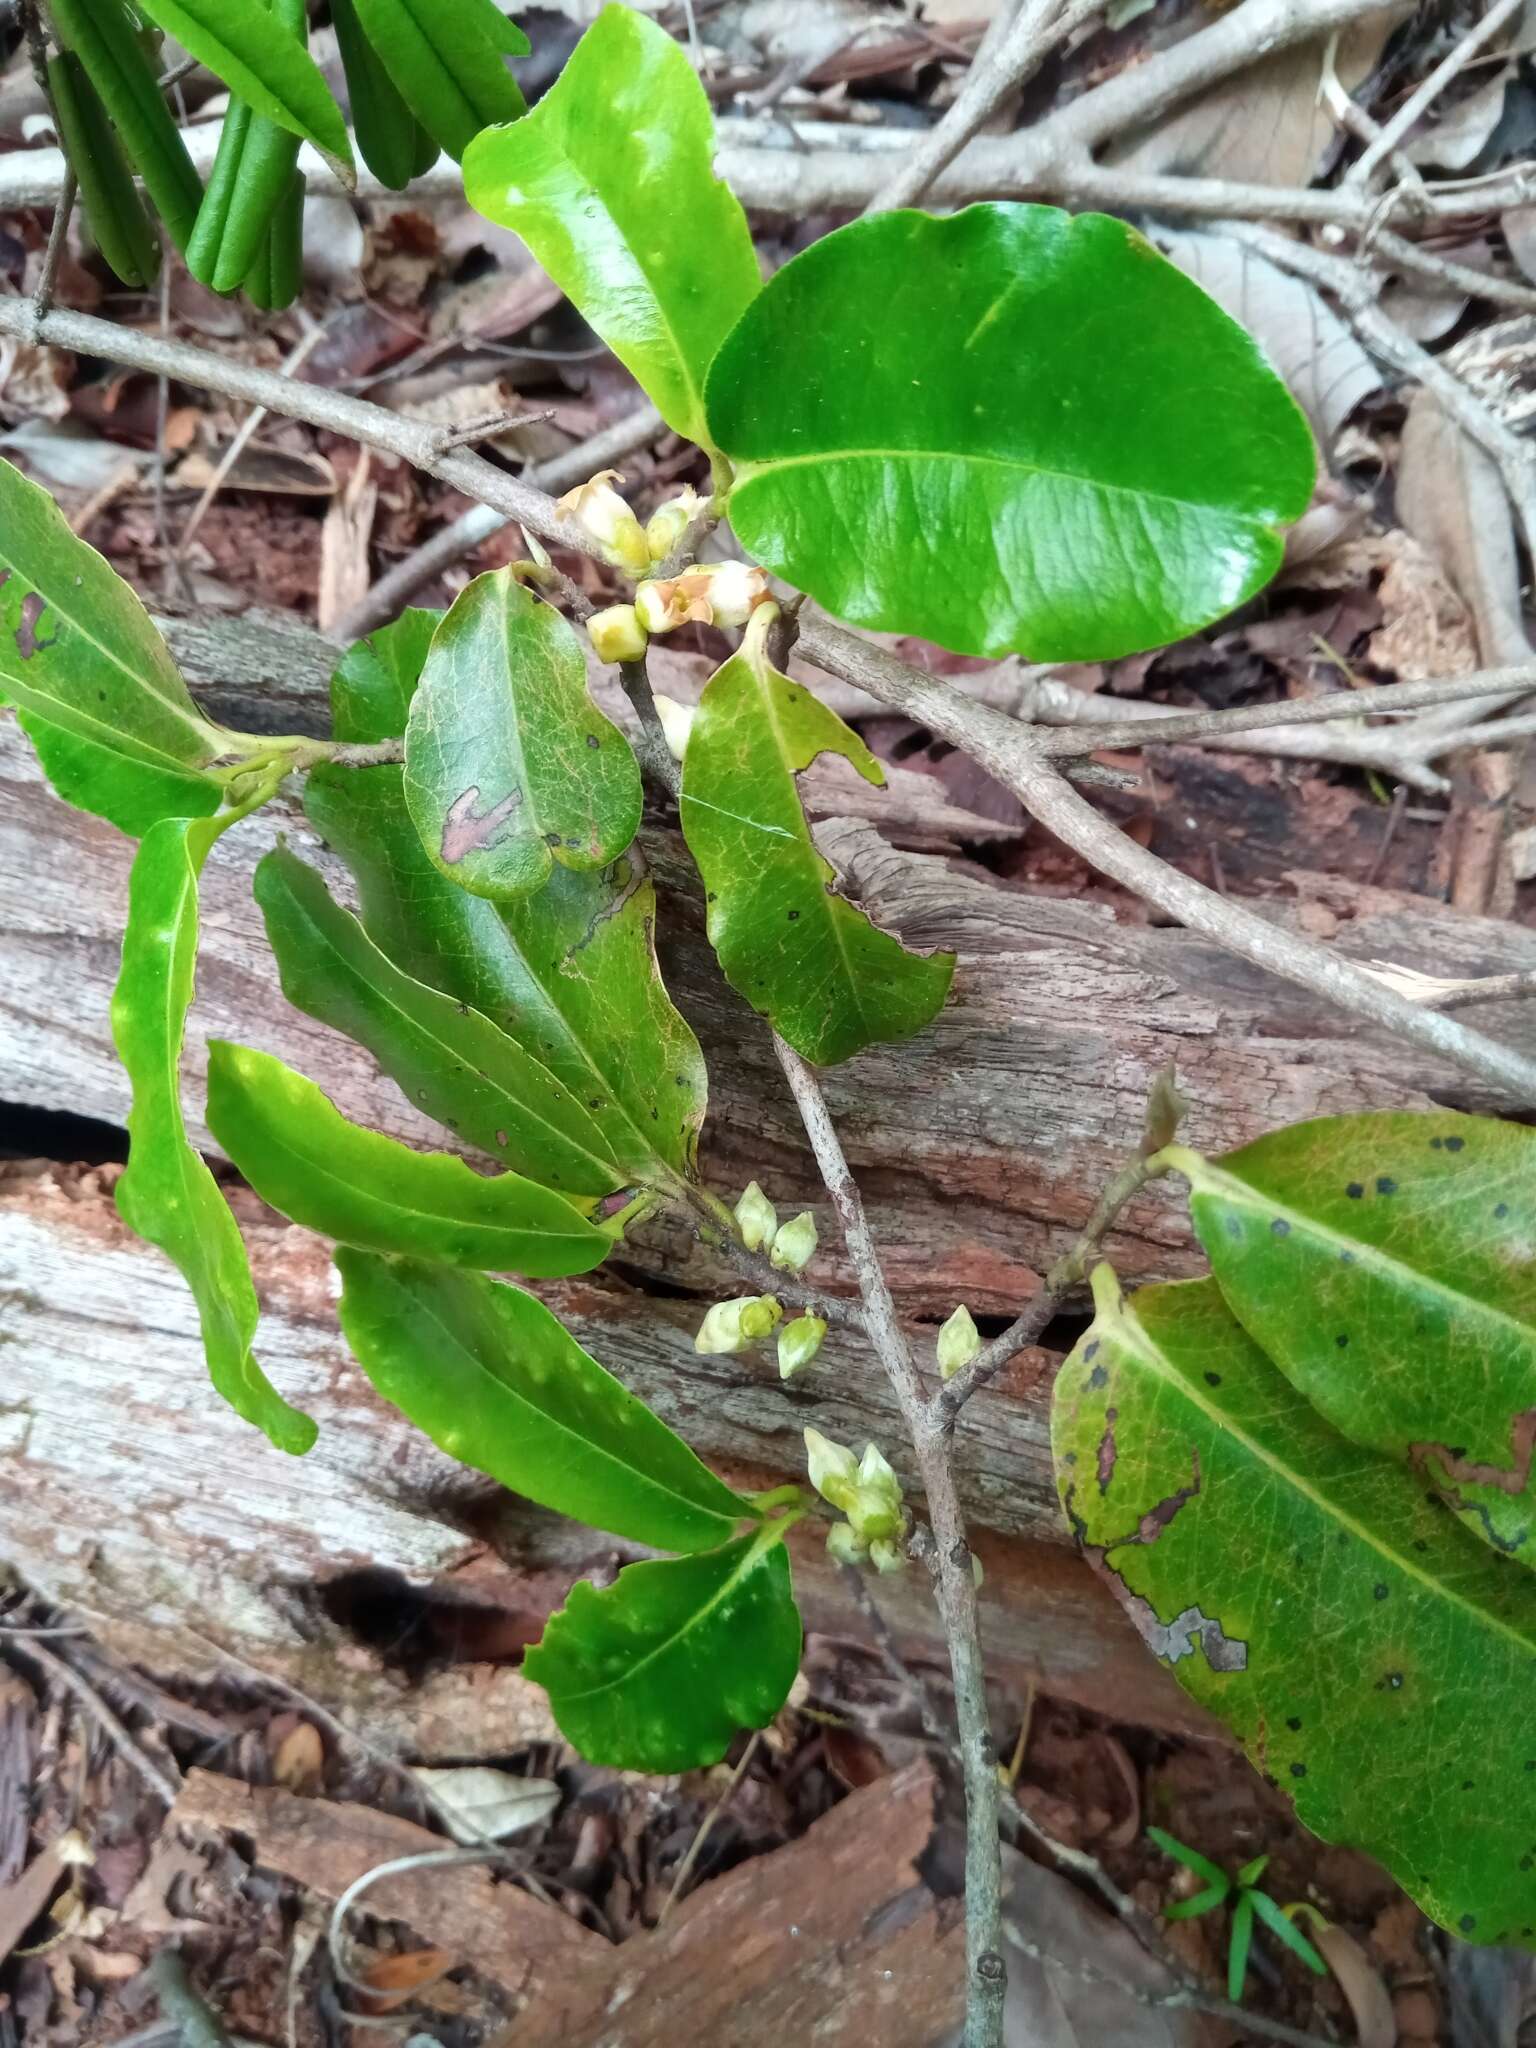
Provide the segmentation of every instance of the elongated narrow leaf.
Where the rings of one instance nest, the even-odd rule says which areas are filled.
[[[269,1055],[215,1040],[210,1045],[207,1122],[220,1145],[261,1197],[293,1221],[350,1246],[405,1253],[462,1266],[515,1271],[533,1277],[557,1277],[590,1271],[612,1250],[613,1235],[593,1225],[573,1202],[514,1173],[484,1178],[453,1154],[423,1154],[345,1119],[314,1084]]]
[[[144,289],[159,275],[160,244],[105,108],[80,59],[71,51],[63,51],[47,60],[49,94],[62,148],[78,182],[81,208],[99,254],[122,283]]]
[[[315,1424],[281,1398],[260,1369],[252,1352],[259,1308],[238,1226],[204,1162],[187,1141],[179,1094],[179,1070],[186,1014],[192,1000],[198,925],[198,878],[207,853],[228,820],[166,820],[156,823],[142,841],[132,872],[121,972],[112,1001],[112,1024],[116,1046],[132,1085],[129,1164],[117,1187],[117,1204],[128,1226],[166,1252],[183,1274],[196,1297],[209,1372],[215,1388],[244,1418],[263,1430],[278,1448],[297,1454],[309,1450],[316,1437]]]
[[[963,652],[1060,660],[1104,658],[1173,641],[1240,604],[1276,572],[1283,528],[1307,507],[1316,457],[1304,418],[1247,333],[1124,222],[1032,205],[987,204],[941,219],[915,212],[887,212],[827,235],[781,269],[735,327],[711,369],[706,395],[713,438],[738,467],[729,512],[737,536],[762,562],[854,624],[921,635]]]
[[[401,972],[374,946],[354,917],[335,903],[318,873],[281,847],[260,862],[254,881],[286,996],[300,1009],[365,1045],[410,1101],[458,1136],[530,1179],[573,1196],[603,1196],[624,1183],[592,1115],[549,1071],[484,1016]]]
[[[1472,1540],[1405,1469],[1345,1442],[1302,1400],[1229,1314],[1214,1280],[1146,1289],[1124,1304],[1106,1268],[1094,1277],[1098,1316],[1057,1380],[1052,1429],[1062,1501],[1087,1553],[1140,1632],[1188,1691],[1228,1724],[1314,1832],[1377,1856],[1428,1914],[1474,1942],[1529,1941],[1536,1926],[1536,1752],[1528,1703],[1536,1640],[1536,1582]]]
[[[798,1671],[802,1634],[782,1538],[770,1527],[703,1555],[630,1565],[603,1591],[580,1580],[525,1660],[525,1673],[546,1688],[560,1730],[580,1753],[595,1764],[660,1773],[703,1767],[720,1760],[739,1728],[765,1726],[782,1705]]]
[[[300,144],[297,132],[260,116],[244,102],[232,100],[224,121],[214,165],[185,254],[188,270],[195,279],[221,294],[238,290],[270,242],[271,228],[293,183]],[[269,10],[275,34],[289,34],[307,48],[306,0],[274,0]],[[260,7],[268,0],[253,0]]]
[[[198,712],[164,643],[135,594],[94,549],[74,535],[48,493],[0,461],[0,696],[17,706],[61,795],[137,834],[162,815],[206,815],[222,798],[219,782],[202,772],[235,742]]]
[[[703,396],[705,373],[722,342],[760,288],[760,274],[745,216],[733,193],[713,174],[714,126],[707,97],[684,50],[660,27],[629,6],[609,5],[583,37],[554,86],[524,121],[480,135],[465,155],[465,194],[481,214],[520,235],[544,269],[647,391],[668,424],[687,439],[710,446]]]
[[[824,752],[843,756],[872,784],[883,785],[883,770],[856,735],[804,687],[776,672],[764,651],[768,612],[760,607],[739,650],[707,683],[685,753],[681,806],[683,832],[706,885],[709,935],[728,980],[807,1060],[832,1064],[875,1042],[907,1038],[930,1022],[945,1000],[955,963],[951,954],[913,955],[833,890],[834,871],[815,849],[794,778]]]
[[[442,149],[460,160],[474,135],[491,124],[514,121],[524,112],[525,100],[503,61],[504,54],[527,55],[528,39],[487,0],[359,0],[355,0],[358,18],[387,75],[425,129]]]
[[[49,14],[65,48],[77,57],[176,248],[184,248],[199,206],[202,185],[183,138],[171,114],[137,22],[121,0],[50,0]],[[104,166],[98,160],[87,177],[100,176]]]
[[[606,866],[629,846],[639,826],[642,796],[638,765],[627,741],[588,697],[586,659],[572,627],[550,606],[535,598],[506,569],[479,576],[458,598],[437,630],[411,706],[406,734],[405,790],[412,817],[432,860],[450,880],[474,894],[503,899],[528,893],[546,882],[555,864],[585,870]]]
[[[138,0],[144,14],[171,35],[261,117],[312,143],[331,162],[347,185],[355,184],[355,171],[344,119],[319,69],[299,38],[275,19],[263,0]]]
[[[1536,1437],[1536,1130],[1440,1112],[1328,1118],[1293,1126],[1212,1162],[1180,1147],[1167,1155],[1191,1181],[1193,1218],[1217,1278],[1236,1317],[1298,1389],[1343,1435],[1411,1464],[1485,1540],[1535,1566],[1533,1460]]]
[[[343,1249],[336,1257],[345,1284],[340,1315],[350,1347],[375,1387],[448,1452],[545,1507],[631,1540],[693,1552],[724,1542],[752,1508],[716,1479],[679,1438],[582,1349],[542,1303],[519,1289],[439,1266]]]
[[[387,68],[361,27],[353,0],[332,0],[332,19],[346,76],[351,116],[359,152],[370,170],[389,188],[402,191],[416,173],[423,154],[424,131],[391,79]],[[429,142],[432,158],[437,154],[436,142]]]

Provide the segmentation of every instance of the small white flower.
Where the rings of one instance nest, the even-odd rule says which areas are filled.
[[[812,1427],[803,1431],[807,1454],[807,1470],[811,1485],[832,1506],[845,1510],[857,1492],[858,1462],[850,1448],[836,1443]]]
[[[811,1211],[802,1212],[778,1228],[773,1240],[769,1256],[774,1268],[794,1273],[801,1272],[815,1254],[818,1241],[817,1228]]]
[[[777,1210],[755,1179],[750,1182],[737,1202],[734,1212],[743,1243],[749,1251],[757,1251],[771,1242],[778,1227]]]
[[[677,495],[658,506],[646,524],[645,532],[651,559],[660,562],[673,551],[706,502],[692,485],[685,485]]]
[[[599,659],[606,663],[619,663],[639,660],[646,651],[648,637],[633,604],[619,604],[595,613],[587,622],[587,631]]]
[[[827,1331],[827,1323],[821,1318],[807,1312],[786,1324],[779,1333],[777,1351],[781,1379],[787,1381],[811,1365],[818,1355]]]
[[[643,529],[628,503],[610,486],[624,479],[616,470],[603,470],[559,499],[556,505],[598,542],[608,560],[636,576],[648,569],[652,560]]]

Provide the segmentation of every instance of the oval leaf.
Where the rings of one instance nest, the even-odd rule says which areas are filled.
[[[485,1017],[401,972],[374,946],[353,916],[336,905],[319,874],[281,847],[257,865],[254,887],[278,965],[284,993],[295,1006],[366,1046],[410,1101],[465,1141],[529,1178],[573,1196],[600,1196],[616,1191],[624,1182],[589,1111],[541,1065]]]
[[[681,807],[683,832],[706,886],[709,936],[728,980],[804,1057],[818,1064],[833,1064],[873,1043],[909,1037],[929,1023],[943,1003],[954,971],[953,954],[914,955],[833,890],[835,873],[815,848],[794,779],[822,753],[841,755],[871,783],[883,785],[883,771],[860,739],[807,689],[773,669],[764,646],[772,616],[760,606],[738,653],[718,670],[705,687],[684,756]]]
[[[109,821],[130,837],[141,838],[154,824],[165,818],[189,819],[214,814],[222,799],[222,786],[210,777],[156,768],[24,711],[17,715],[55,792],[65,802]]]
[[[404,737],[411,703],[430,650],[432,638],[445,613],[410,607],[393,622],[352,645],[331,676],[329,693],[335,739],[347,743],[370,743]]]
[[[1532,1460],[1536,1439],[1536,1132],[1518,1125],[1445,1113],[1349,1116],[1311,1121],[1274,1134],[1212,1162],[1179,1147],[1163,1155],[1190,1179],[1192,1217],[1231,1310],[1301,1394],[1344,1436],[1411,1464],[1485,1541],[1534,1565]]]
[[[485,217],[514,231],[651,397],[669,426],[689,440],[711,446],[703,399],[704,376],[723,340],[762,285],[745,213],[729,188],[713,175],[714,127],[709,101],[687,56],[669,34],[630,6],[609,5],[585,34],[555,84],[525,121],[478,136],[464,157],[466,196]]]
[[[737,536],[761,561],[853,624],[920,635],[962,652],[1062,660],[1108,658],[1175,640],[1235,607],[1270,579],[1281,561],[1280,529],[1307,507],[1316,457],[1304,418],[1249,336],[1133,229],[1113,219],[1029,205],[991,204],[939,220],[917,212],[888,212],[829,234],[785,266],[747,310],[711,369],[706,395],[713,438],[739,468],[728,509]]]
[[[590,1763],[657,1773],[679,1772],[719,1762],[739,1728],[765,1726],[784,1703],[798,1670],[802,1634],[779,1524],[703,1555],[630,1565],[604,1590],[580,1580],[523,1663],[526,1675],[545,1687],[562,1733]]]
[[[264,0],[138,0],[144,14],[173,37],[259,115],[309,142],[330,162],[347,187],[355,186],[355,171],[345,121],[318,67],[300,39],[272,15]]]
[[[315,1085],[271,1056],[221,1041],[209,1042],[207,1123],[221,1147],[260,1196],[289,1219],[344,1244],[377,1250],[405,1252],[458,1265],[520,1272],[531,1277],[559,1277],[590,1271],[612,1250],[613,1240],[563,1197],[513,1173],[484,1178],[453,1154],[424,1154],[345,1119]]]
[[[160,821],[146,834],[132,867],[121,971],[112,1002],[113,1037],[132,1086],[129,1163],[115,1191],[118,1208],[131,1229],[167,1253],[183,1274],[196,1299],[210,1378],[224,1399],[282,1450],[300,1454],[311,1448],[317,1433],[314,1423],[283,1400],[257,1365],[252,1349],[259,1306],[238,1227],[206,1164],[187,1142],[179,1094],[179,1071],[186,1014],[192,1000],[198,925],[198,878],[209,849],[232,819]]]
[[[543,1506],[619,1536],[663,1548],[696,1551],[720,1544],[753,1509],[721,1483],[673,1432],[582,1349],[544,1305],[524,1291],[440,1266],[343,1249],[335,1258],[345,1285],[339,1316],[350,1347],[374,1386],[448,1453]]]
[[[544,885],[555,863],[578,869],[604,867],[627,848],[637,832],[643,803],[639,770],[627,740],[597,709],[588,695],[586,659],[573,629],[552,607],[536,599],[505,569],[481,575],[459,596],[437,630],[412,704],[406,733],[405,792],[411,815],[431,859],[449,879],[475,894],[497,899],[525,894]]]
[[[488,0],[367,0],[355,0],[357,16],[387,75],[428,134],[457,161],[478,131],[494,124],[514,121],[524,112],[525,100],[502,60],[503,54],[526,55],[528,39]]]
[[[1098,1316],[1058,1378],[1051,1429],[1063,1504],[1089,1556],[1143,1636],[1189,1692],[1226,1722],[1313,1832],[1378,1857],[1429,1915],[1474,1942],[1530,1940],[1536,1920],[1536,1751],[1527,1704],[1536,1640],[1536,1583],[1472,1541],[1402,1468],[1362,1452],[1329,1429],[1278,1373],[1229,1313],[1213,1280],[1147,1289],[1124,1304],[1106,1268],[1094,1277]],[[1384,1796],[1383,1770],[1407,1793]]]

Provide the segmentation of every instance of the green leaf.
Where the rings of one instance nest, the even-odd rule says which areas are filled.
[[[684,835],[706,885],[709,936],[729,982],[804,1058],[831,1065],[876,1042],[908,1038],[928,1024],[944,1002],[954,969],[953,954],[914,955],[833,890],[835,873],[815,848],[794,781],[822,752],[844,757],[870,782],[883,786],[883,771],[860,739],[808,690],[775,671],[764,650],[771,608],[758,607],[741,648],[707,683],[689,737],[683,768],[681,815]]]
[[[1302,1123],[1211,1162],[1181,1147],[1162,1155],[1190,1179],[1192,1218],[1232,1312],[1295,1387],[1342,1435],[1411,1464],[1485,1541],[1534,1565],[1532,1460],[1536,1431],[1536,1132],[1519,1125],[1438,1112],[1348,1116]]]
[[[354,644],[341,659],[329,682],[334,735],[339,742],[368,744],[405,736],[410,707],[436,630],[445,614],[411,607],[392,622]]]
[[[1164,1910],[1163,1917],[1170,1922],[1202,1916],[1225,1902],[1232,1889],[1230,1882],[1224,1879],[1220,1885],[1211,1885],[1194,1895],[1170,1905]]]
[[[1227,1723],[1313,1832],[1375,1856],[1439,1923],[1477,1941],[1527,1940],[1536,1921],[1536,1751],[1527,1704],[1536,1643],[1536,1582],[1469,1538],[1406,1470],[1344,1441],[1300,1398],[1232,1317],[1214,1280],[1144,1289],[1125,1304],[1106,1267],[1093,1277],[1098,1316],[1061,1371],[1053,1404],[1052,1437],[1063,1504],[1089,1558],[1147,1642],[1191,1694]]]
[[[292,191],[299,148],[297,132],[260,117],[244,102],[232,100],[225,118],[215,161],[186,253],[187,268],[194,278],[220,294],[238,290],[268,244],[273,223]],[[307,38],[306,0],[279,0],[270,8],[274,34],[290,34],[303,46]],[[253,0],[256,6],[266,6],[269,0]]]
[[[539,263],[645,389],[671,428],[690,440],[712,447],[703,400],[704,374],[732,327],[762,286],[744,210],[727,186],[713,175],[714,131],[709,101],[684,51],[663,29],[629,6],[609,5],[583,37],[555,84],[525,121],[481,135],[464,155],[466,196],[483,215],[523,237]]]
[[[355,184],[355,171],[345,121],[320,71],[301,40],[271,14],[264,0],[137,0],[143,12],[216,75],[259,116],[314,144],[349,188]]]
[[[457,161],[480,130],[497,123],[516,121],[526,108],[523,96],[503,61],[503,54],[526,55],[529,47],[526,37],[488,0],[379,0],[354,0],[359,22],[389,76],[425,130]]]
[[[520,586],[510,568],[482,574],[464,590],[437,629],[411,706],[406,735],[404,792],[429,856],[447,877],[471,893],[497,899],[521,895],[543,886],[555,863],[582,870],[606,866],[630,845],[638,829],[643,801],[639,770],[629,743],[590,701],[582,643],[561,615]]]
[[[184,250],[199,207],[203,186],[170,111],[138,27],[121,0],[50,0],[48,11],[64,46],[78,57],[174,245]]]
[[[358,149],[370,171],[392,190],[403,190],[415,174],[422,155],[424,131],[389,76],[388,70],[362,29],[353,0],[332,0],[332,18],[347,82],[351,115]],[[435,142],[430,144],[434,159],[437,153]]]
[[[62,148],[77,179],[82,210],[99,254],[123,284],[144,289],[159,275],[160,244],[99,95],[78,56],[65,50],[47,60],[48,87]]]
[[[1131,227],[1107,217],[1029,205],[988,203],[940,220],[907,210],[877,215],[823,237],[778,272],[732,332],[711,369],[706,395],[713,438],[738,468],[728,512],[738,539],[766,565],[855,625],[919,635],[977,656],[1024,652],[1033,660],[1104,659],[1178,639],[1241,603],[1274,575],[1282,556],[1280,529],[1306,509],[1315,477],[1315,452],[1303,416],[1252,339]]]
[[[1253,1911],[1269,1930],[1316,1975],[1325,1975],[1327,1966],[1313,1945],[1278,1903],[1262,1892],[1255,1891],[1249,1896]]]
[[[694,1171],[708,1079],[698,1041],[666,993],[655,954],[656,895],[634,849],[601,874],[556,869],[542,890],[506,905],[493,905],[448,883],[429,862],[405,808],[398,767],[368,769],[322,768],[306,784],[306,806],[316,827],[347,862],[356,880],[364,928],[383,953],[406,973],[487,1015],[586,1105],[621,1171],[637,1183],[661,1188]]]
[[[303,172],[296,169],[273,208],[268,229],[242,282],[246,296],[259,309],[270,312],[284,310],[296,300],[302,285],[303,220],[306,183]]]
[[[709,1471],[674,1433],[583,1350],[541,1302],[519,1289],[438,1266],[343,1249],[336,1258],[345,1285],[339,1314],[349,1345],[374,1386],[446,1451],[541,1505],[630,1540],[692,1552],[722,1543],[752,1509]]]
[[[719,1762],[740,1727],[764,1727],[783,1704],[798,1670],[802,1634],[782,1538],[782,1522],[700,1556],[630,1565],[603,1591],[581,1580],[524,1661],[525,1674],[546,1688],[560,1730],[585,1759],[601,1765],[659,1773],[679,1772]]]
[[[277,962],[284,993],[295,1006],[364,1045],[413,1104],[471,1145],[532,1180],[576,1196],[602,1196],[617,1190],[624,1180],[589,1112],[550,1072],[480,1013],[411,978],[385,958],[352,915],[334,903],[320,875],[283,847],[268,854],[257,867],[254,886]]]
[[[1200,1852],[1184,1844],[1159,1827],[1147,1826],[1147,1835],[1164,1853],[1204,1879],[1208,1886],[1223,1896],[1231,1889],[1231,1881],[1226,1872]]]
[[[1228,2000],[1235,2004],[1241,2001],[1246,1982],[1248,1959],[1253,1937],[1254,1902],[1252,1894],[1245,1892],[1239,1894],[1234,1908],[1229,1941],[1227,1991]]]
[[[511,1270],[533,1277],[559,1277],[590,1271],[613,1249],[613,1234],[597,1227],[569,1200],[513,1173],[483,1178],[455,1155],[422,1153],[347,1120],[315,1085],[268,1054],[214,1040],[209,1049],[207,1122],[219,1144],[260,1196],[293,1221],[344,1244],[382,1251],[399,1251],[456,1265]]]
[[[182,816],[212,812],[222,797],[219,783],[200,773],[236,743],[197,711],[160,635],[132,590],[94,549],[72,533],[51,496],[8,463],[0,462],[0,693],[27,716],[29,731],[61,793],[136,833],[180,800]]]
[[[286,1403],[267,1380],[251,1351],[260,1311],[238,1226],[203,1160],[187,1142],[179,1095],[179,1067],[187,1012],[193,996],[198,920],[198,878],[209,848],[239,813],[217,820],[162,820],[146,834],[132,867],[121,971],[112,1002],[112,1028],[118,1052],[132,1084],[129,1163],[117,1187],[117,1207],[130,1228],[165,1251],[183,1274],[196,1298],[210,1377],[223,1398],[285,1451],[299,1454],[311,1448],[317,1434],[314,1422]]]

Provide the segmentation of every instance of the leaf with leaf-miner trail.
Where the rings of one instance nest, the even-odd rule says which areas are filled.
[[[1195,1698],[1224,1721],[1313,1832],[1374,1855],[1439,1923],[1478,1943],[1536,1939],[1536,1744],[1527,1700],[1536,1659],[1536,1581],[1473,1540],[1405,1469],[1349,1443],[1330,1429],[1247,1336],[1211,1280],[1145,1288],[1126,1303],[1106,1266],[1095,1274],[1096,1319],[1063,1368],[1053,1397],[1052,1438],[1062,1503],[1087,1554],[1147,1642]]]
[[[449,1453],[546,1508],[623,1537],[660,1548],[700,1552],[724,1542],[753,1510],[711,1473],[673,1432],[577,1344],[547,1307],[523,1290],[437,1264],[344,1249],[335,1256],[344,1284],[340,1315],[347,1341],[375,1388]]]
[[[953,954],[914,955],[834,890],[835,872],[815,847],[794,778],[823,753],[844,756],[872,785],[884,782],[880,765],[857,735],[805,687],[774,670],[765,648],[774,613],[764,605],[754,613],[741,648],[707,682],[693,723],[683,763],[681,818],[685,837],[705,883],[709,936],[729,982],[806,1060],[831,1065],[876,1042],[907,1038],[926,1026],[944,1003],[953,973]]]
[[[800,1661],[802,1634],[780,1522],[703,1555],[628,1565],[606,1589],[579,1580],[524,1661],[525,1674],[546,1688],[560,1731],[588,1761],[624,1769],[670,1774],[719,1762],[739,1728],[766,1726],[787,1697]]]
[[[1190,1180],[1192,1217],[1229,1308],[1300,1393],[1343,1435],[1411,1466],[1485,1542],[1536,1567],[1534,1453],[1536,1446],[1536,1131],[1511,1123],[1435,1111],[1315,1119],[1277,1132],[1214,1161],[1177,1146],[1162,1156]]]

